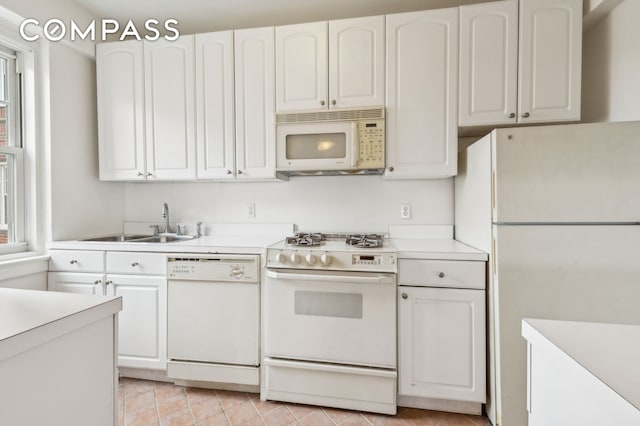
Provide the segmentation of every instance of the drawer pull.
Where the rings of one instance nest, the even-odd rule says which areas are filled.
[[[73,264],[77,264],[78,262],[79,261],[75,259],[71,259],[69,263],[73,265]]]
[[[101,283],[103,281],[99,280],[95,280],[97,281],[94,281],[94,285],[97,285]]]
[[[106,287],[107,286],[113,283],[113,281],[109,280],[105,282]]]
[[[441,272],[437,275],[441,278],[444,278],[445,276],[444,272]]]
[[[406,293],[402,293],[401,297],[404,299],[407,299],[408,298],[408,294]]]
[[[134,267],[139,266],[139,262],[135,261],[133,261],[132,263],[131,261],[131,266]]]

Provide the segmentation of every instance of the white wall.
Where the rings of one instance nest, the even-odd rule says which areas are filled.
[[[625,0],[607,16],[597,23],[584,34],[583,47],[583,71],[582,116],[584,122],[595,122],[640,120],[640,0]]]
[[[69,27],[72,19],[83,28],[95,18],[90,12],[72,0],[0,0],[0,6],[4,7],[24,18],[30,18],[37,19],[43,25],[50,19],[55,18],[60,19]],[[89,56],[94,56],[94,42],[90,40],[76,40],[71,44],[78,50]]]
[[[50,43],[50,52],[51,162],[51,240],[69,239],[77,237],[121,232],[124,219],[124,184],[103,182],[98,181],[98,155],[95,68],[95,61],[60,43]]]
[[[344,232],[353,231],[386,232],[389,224],[453,224],[453,179],[410,181],[388,181],[379,176],[341,176],[337,177],[293,177],[287,182],[249,183],[129,183],[126,189],[126,218],[130,221],[142,221],[161,222],[162,202],[169,203],[171,221],[191,222],[198,221],[218,223],[295,223],[303,231]],[[412,218],[408,220],[400,219],[400,206],[404,202],[412,205]],[[256,203],[256,217],[252,219],[247,218],[246,211],[247,203]]]

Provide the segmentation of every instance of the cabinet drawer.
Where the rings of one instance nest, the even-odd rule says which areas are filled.
[[[63,250],[50,250],[49,271],[86,272],[104,272],[104,251]]]
[[[445,261],[413,259],[400,259],[398,270],[398,285],[434,287],[462,288],[485,289],[485,262],[475,261]]]
[[[153,253],[125,252],[107,252],[107,273],[126,274],[166,275],[166,255]]]

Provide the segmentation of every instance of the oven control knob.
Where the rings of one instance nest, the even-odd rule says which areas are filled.
[[[326,254],[322,254],[320,258],[320,262],[325,266],[331,264],[332,261],[332,257]]]
[[[294,253],[290,255],[290,260],[293,264],[297,264],[300,263],[300,256],[298,254]]]
[[[278,263],[285,263],[286,261],[286,257],[283,253],[279,252],[281,253],[277,253],[275,257],[275,261]]]
[[[310,253],[305,256],[305,260],[308,265],[314,265],[316,262],[316,256],[315,256]]]

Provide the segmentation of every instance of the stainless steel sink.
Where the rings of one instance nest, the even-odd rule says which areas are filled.
[[[83,241],[107,242],[125,242],[137,239],[143,238],[147,238],[147,235],[112,235],[108,236],[95,237],[81,240]]]
[[[145,235],[116,235],[96,237],[84,239],[81,241],[100,242],[134,242],[157,243],[166,243],[184,241],[190,240],[196,238],[196,236],[171,234],[165,235],[157,235],[153,236]]]
[[[164,243],[184,241],[190,240],[195,238],[194,236],[184,235],[158,235],[156,236],[150,236],[143,238],[139,238],[134,240],[130,240],[130,242],[141,242],[160,243]]]

